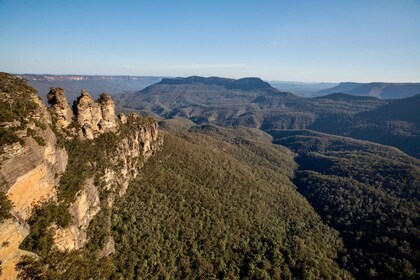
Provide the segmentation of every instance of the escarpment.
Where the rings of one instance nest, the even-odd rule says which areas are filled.
[[[61,251],[79,249],[83,247],[88,240],[87,231],[91,222],[101,209],[112,209],[113,202],[116,196],[124,195],[131,180],[137,177],[146,160],[160,149],[163,140],[159,136],[157,123],[151,119],[146,119],[134,114],[129,114],[126,125],[119,121],[119,127],[116,133],[106,133],[93,140],[89,140],[71,152],[70,157],[77,157],[76,166],[69,166],[69,170],[75,170],[78,166],[92,170],[93,163],[95,173],[88,171],[90,175],[85,178],[78,189],[73,186],[64,186],[72,188],[61,190],[67,193],[75,193],[75,199],[65,197],[70,203],[69,207],[73,222],[67,227],[55,229],[54,236],[55,246]],[[90,154],[82,155],[84,149],[91,149]],[[78,176],[78,174],[73,174],[69,171],[65,176]]]
[[[56,197],[56,189],[60,176],[65,170],[67,163],[67,154],[66,150],[57,146],[57,137],[50,127],[51,117],[36,91],[20,79],[4,73],[0,73],[0,157],[0,191],[5,193],[7,197],[12,203],[11,214],[0,218],[0,260],[2,264],[3,276],[6,280],[16,278],[15,265],[21,256],[29,253],[19,249],[20,244],[29,232],[29,228],[26,221],[30,216],[34,206]]]
[[[42,256],[54,250],[64,251],[83,248],[90,238],[89,231],[92,221],[99,215],[105,222],[110,219],[114,197],[124,195],[130,181],[137,176],[145,161],[152,155],[157,152],[162,144],[162,139],[158,134],[157,124],[153,119],[141,117],[137,115],[124,115],[116,116],[114,103],[110,95],[102,94],[98,100],[93,100],[87,92],[83,91],[71,108],[68,103],[62,89],[52,88],[48,94],[49,109],[44,105],[36,91],[20,78],[4,73],[0,73],[0,191],[5,194],[1,207],[9,200],[12,204],[0,217],[0,257],[3,279],[17,279],[15,267],[22,256],[35,254]],[[110,255],[113,250],[113,239],[108,233],[104,241],[97,246],[101,256]],[[105,226],[105,231],[111,231]]]

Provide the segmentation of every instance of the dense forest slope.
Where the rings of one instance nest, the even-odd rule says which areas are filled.
[[[347,250],[341,257],[340,264],[351,271],[359,279],[373,278],[384,279],[414,279],[418,278],[420,235],[419,231],[420,195],[420,162],[392,148],[367,142],[308,131],[272,131],[274,142],[290,148],[298,154],[296,160],[299,165],[294,181],[300,191],[321,215],[326,223],[339,231]]]
[[[398,99],[372,110],[365,111],[350,115],[344,115],[338,114],[335,118],[321,117],[314,122],[310,127],[311,129],[333,134],[341,135],[366,140],[397,147],[403,151],[417,158],[420,158],[420,94],[412,97],[402,99]],[[330,96],[337,98],[338,94],[322,97],[323,98],[330,98]],[[351,97],[354,98],[370,98],[368,97]]]
[[[339,268],[334,259],[341,246],[341,241],[333,230],[325,226],[304,198],[298,194],[295,187],[289,178],[296,167],[291,152],[279,146],[272,145],[265,133],[248,129],[232,130],[209,126],[191,128],[190,133],[170,133],[165,135],[165,143],[162,151],[146,165],[138,182],[130,185],[127,195],[116,203],[113,218],[113,232],[116,244],[114,263],[116,267],[116,276],[131,279],[140,275],[145,278],[196,279],[211,279],[215,278],[236,279],[330,279],[348,278],[349,274]]]

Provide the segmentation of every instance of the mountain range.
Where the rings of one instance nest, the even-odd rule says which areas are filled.
[[[80,91],[84,89],[89,89],[90,93],[94,98],[98,98],[101,93],[106,92],[112,94],[117,94],[129,91],[137,91],[155,83],[160,81],[163,77],[143,76],[112,76],[90,75],[59,75],[37,74],[22,74],[18,76],[28,81],[39,92],[42,99],[47,103],[46,95],[51,87],[58,87],[66,90],[66,94],[70,100],[75,100],[80,95]]]
[[[334,93],[345,93],[353,95],[364,96],[371,96],[380,98],[385,99],[396,99],[410,97],[415,95],[420,94],[420,83],[384,83],[382,82],[364,83],[344,82],[330,88],[320,90],[316,92],[315,96],[320,96],[329,94]]]
[[[333,94],[315,98],[302,98],[287,92],[283,92],[256,78],[247,78],[236,80],[217,78],[190,77],[188,78],[165,79],[136,93],[127,93],[116,96],[117,106],[166,119],[177,117],[189,119],[196,124],[202,124],[209,123],[224,126],[244,126],[258,128],[267,131],[278,129],[311,129],[317,131],[363,139],[397,147],[415,157],[420,158],[420,143],[419,132],[420,124],[418,119],[419,95],[405,99],[395,100],[384,100],[373,97],[359,96],[344,94]]]
[[[162,80],[164,77],[145,76],[79,75],[61,75],[39,74],[20,74],[19,76],[25,79],[40,92],[42,98],[45,102],[47,97],[43,96],[48,92],[50,87],[60,87],[66,90],[66,94],[71,98],[76,98],[82,89],[89,89],[93,97],[97,98],[101,92],[107,92],[114,95],[126,92],[136,92]],[[361,96],[371,96],[386,99],[398,99],[412,96],[420,93],[420,83],[356,83],[352,82],[338,83],[316,82],[299,82],[277,81],[268,81],[270,85],[284,92],[290,92],[301,97],[311,97],[322,96],[334,93],[344,93]]]

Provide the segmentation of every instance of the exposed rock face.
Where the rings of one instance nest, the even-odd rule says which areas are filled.
[[[114,154],[111,158],[112,162],[117,166],[118,164],[120,171],[117,173],[109,168],[105,174],[104,179],[107,189],[114,189],[118,194],[120,196],[124,195],[131,180],[136,178],[147,159],[158,151],[162,145],[162,138],[159,138],[158,131],[158,124],[154,122],[146,125],[139,125],[126,137],[121,140]],[[135,122],[139,115],[131,114],[129,117],[131,122]]]
[[[106,257],[110,255],[115,252],[115,242],[112,236],[108,236],[107,242],[106,243],[103,249],[100,251],[99,256],[101,258]]]
[[[127,122],[127,116],[125,114],[121,113],[118,115],[118,117],[122,124],[126,124]]]
[[[83,247],[87,239],[86,232],[89,225],[93,218],[100,210],[100,202],[98,189],[93,185],[93,179],[89,179],[82,190],[77,194],[76,201],[69,206],[69,211],[73,218],[73,224],[65,229],[60,228],[56,230],[54,238],[55,245],[60,251],[79,249]]]
[[[115,105],[110,95],[104,93],[100,95],[98,102],[99,102],[102,114],[102,118],[99,124],[99,128],[101,132],[106,132],[110,131],[115,132],[117,127],[117,125],[115,113]]]
[[[73,106],[76,116],[78,124],[81,126],[83,135],[85,137],[88,139],[94,139],[96,134],[99,132],[99,123],[102,119],[102,113],[99,105],[96,101],[91,98],[90,94],[86,91],[82,91],[81,95],[75,102]]]
[[[86,91],[82,91],[81,96],[75,101],[73,106],[76,117],[78,123],[82,129],[82,136],[88,139],[93,139],[102,133],[107,132],[115,132],[117,127],[117,123],[115,113],[115,106],[113,101],[110,95],[105,94],[101,94],[101,95],[98,101],[93,100],[89,93]]]
[[[10,75],[2,78],[2,89],[0,89],[0,102],[8,102],[14,99],[15,102],[31,102],[26,105],[32,108],[27,114],[11,122],[4,123],[0,120],[0,126],[7,130],[13,127],[16,134],[22,141],[3,146],[0,155],[0,191],[5,192],[13,204],[13,218],[7,220],[0,224],[0,244],[9,243],[0,249],[0,260],[2,261],[3,275],[4,279],[14,279],[17,275],[14,266],[25,252],[19,249],[19,245],[29,232],[29,227],[26,223],[34,206],[46,200],[55,198],[56,192],[55,186],[59,183],[60,176],[67,166],[67,154],[65,150],[56,146],[57,139],[55,133],[50,129],[51,117],[35,90],[24,85],[14,77]],[[11,84],[14,91],[2,90]],[[20,121],[24,120],[24,126]]]
[[[29,227],[26,223],[22,223],[15,217],[4,221],[0,225],[0,256],[2,263],[2,272],[1,279],[17,279],[17,273],[15,267],[21,257],[25,255],[34,255],[33,253],[18,249],[20,244],[29,233]]]
[[[51,89],[47,96],[48,102],[49,103],[57,118],[57,124],[59,127],[66,128],[70,125],[72,121],[73,113],[70,107],[64,94],[64,90],[60,88],[51,88]]]

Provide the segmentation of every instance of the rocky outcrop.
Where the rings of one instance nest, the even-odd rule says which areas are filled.
[[[99,257],[101,258],[106,257],[114,253],[115,251],[115,242],[112,236],[108,236],[105,245],[99,253]]]
[[[3,221],[0,225],[0,256],[2,263],[2,270],[1,279],[17,279],[17,273],[15,269],[16,264],[17,264],[22,256],[27,255],[34,255],[33,253],[19,249],[20,244],[29,233],[29,228],[26,223],[19,221],[18,217],[14,217]]]
[[[82,91],[81,96],[75,101],[73,106],[77,121],[80,126],[82,130],[82,135],[88,139],[94,139],[96,135],[99,131],[99,123],[102,119],[102,115],[101,110],[99,105],[96,101],[91,98],[90,94],[86,91]]]
[[[62,128],[66,128],[71,124],[73,116],[73,113],[70,107],[64,94],[64,90],[60,88],[51,88],[51,89],[47,96],[48,102],[50,104],[53,111],[57,119],[57,126],[61,127]]]
[[[69,211],[73,219],[73,223],[67,228],[57,228],[55,232],[54,241],[57,248],[62,251],[78,249],[82,248],[87,239],[86,231],[90,223],[94,217],[100,210],[100,201],[98,189],[93,185],[93,179],[89,179],[82,190],[77,194],[76,199],[69,207]]]
[[[102,118],[98,125],[99,127],[100,132],[108,132],[110,131],[115,132],[117,127],[117,123],[115,113],[115,105],[113,100],[110,95],[104,93],[100,95],[98,102],[99,103],[102,115]]]
[[[103,93],[100,97],[98,101],[94,100],[87,91],[82,91],[81,95],[74,103],[73,107],[77,122],[80,126],[82,130],[81,132],[82,137],[89,139],[93,139],[105,132],[115,132],[117,127],[117,120],[115,114],[115,106],[111,96]]]
[[[120,140],[118,146],[110,160],[120,169],[116,172],[112,169],[107,169],[103,180],[107,189],[111,189],[120,196],[124,195],[127,189],[129,183],[132,179],[136,178],[144,164],[149,158],[159,150],[162,145],[162,138],[159,138],[158,130],[158,126],[156,122],[151,122],[147,124],[139,124],[140,117],[135,114],[129,114],[127,121],[132,124],[137,123],[133,128],[133,130]]]

